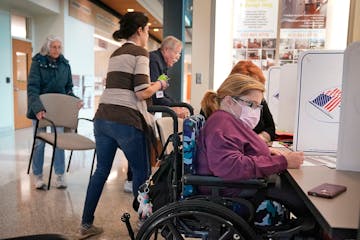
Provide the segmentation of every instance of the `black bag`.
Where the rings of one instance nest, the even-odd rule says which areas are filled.
[[[153,207],[153,212],[173,201],[173,189],[172,184],[174,175],[175,153],[171,152],[170,154],[165,156],[161,163],[159,168],[154,174],[151,179],[149,189],[149,197]],[[174,180],[180,185],[181,172],[181,168],[182,154],[177,152],[177,167],[178,179]],[[179,187],[178,194],[181,190]]]

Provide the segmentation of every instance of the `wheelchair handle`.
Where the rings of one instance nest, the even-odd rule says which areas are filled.
[[[178,103],[173,103],[169,104],[169,107],[184,107],[188,109],[190,113],[190,117],[192,115],[194,115],[194,108],[189,104],[184,102],[180,102]]]
[[[173,120],[173,131],[174,133],[178,133],[178,118],[176,113],[171,108],[167,106],[153,105],[148,107],[148,112],[154,112],[152,113],[159,112],[166,113],[170,115],[170,116]]]

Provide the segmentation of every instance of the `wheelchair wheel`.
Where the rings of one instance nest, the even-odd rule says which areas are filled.
[[[258,238],[247,222],[243,220],[240,216],[227,208],[215,203],[202,200],[184,200],[167,205],[158,210],[150,217],[146,220],[136,236],[136,240],[161,239],[171,240],[194,239],[212,240],[245,239],[258,239]]]

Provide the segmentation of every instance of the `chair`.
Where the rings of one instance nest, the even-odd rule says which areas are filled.
[[[94,152],[90,174],[91,178],[96,154],[95,142],[87,137],[80,135],[77,131],[79,119],[78,120],[79,106],[78,108],[79,99],[65,94],[50,93],[41,95],[40,98],[46,110],[46,117],[36,122],[34,138],[27,173],[29,174],[31,164],[36,140],[39,139],[53,146],[53,150],[48,183],[48,191],[50,186],[56,148],[66,150],[89,150],[94,149]],[[52,127],[53,131],[52,133],[46,132],[38,132],[38,128],[48,127],[48,126]],[[56,127],[64,127],[64,133],[59,133],[57,132]],[[67,170],[70,164],[72,154],[71,153]],[[90,119],[81,118],[81,119],[91,121]]]

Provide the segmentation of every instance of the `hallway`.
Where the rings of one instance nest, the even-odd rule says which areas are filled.
[[[33,234],[52,233],[62,234],[71,239],[75,239],[75,234],[80,223],[81,217],[91,165],[92,151],[84,151],[74,152],[70,171],[65,174],[68,186],[65,190],[55,189],[53,182],[49,191],[35,190],[32,175],[26,174],[32,143],[32,128],[27,128],[0,135],[0,217],[0,239]],[[119,218],[125,211],[131,214],[132,225],[135,229],[136,214],[132,209],[132,194],[124,193],[123,187],[126,176],[127,162],[121,151],[118,151],[116,155],[111,173],[106,184],[95,215],[95,225],[103,227],[105,233],[88,239],[129,239],[125,225]],[[49,172],[50,160],[52,149],[47,146],[45,153],[44,178],[47,182]],[[83,129],[91,129],[83,125]],[[69,155],[66,151],[66,160]]]

